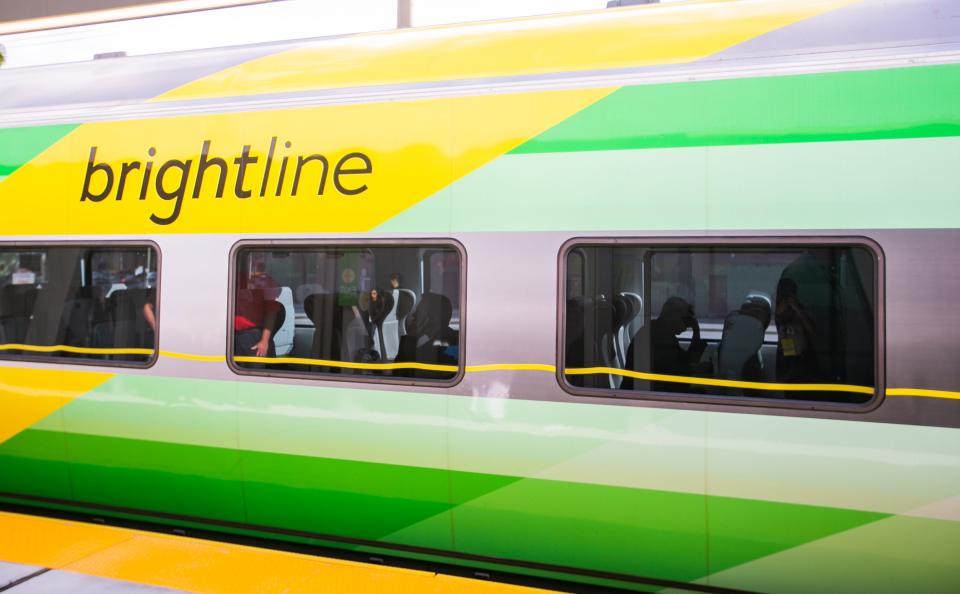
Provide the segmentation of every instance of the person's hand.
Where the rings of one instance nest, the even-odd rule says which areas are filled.
[[[700,327],[697,318],[693,316],[687,316],[684,320],[688,328],[692,329],[693,339],[698,340],[700,336]]]
[[[265,337],[260,340],[257,344],[251,347],[251,351],[255,351],[254,356],[259,357],[264,357],[267,355],[269,348],[269,339]]]

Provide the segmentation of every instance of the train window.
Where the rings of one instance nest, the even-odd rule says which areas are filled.
[[[89,245],[46,245],[21,244],[14,246],[0,246],[0,356],[7,358],[50,360],[65,362],[111,364],[142,366],[153,361],[156,348],[158,253],[154,247],[138,245],[95,246]]]
[[[563,378],[570,388],[626,396],[690,399],[726,397],[755,399],[759,403],[797,401],[839,404],[862,404],[872,400],[876,388],[877,308],[877,259],[869,248],[852,245],[762,245],[670,244],[618,245],[574,245],[565,252]]]
[[[320,375],[328,378],[367,381],[419,381],[449,383],[456,379],[461,369],[461,287],[463,282],[461,250],[448,244],[435,243],[390,245],[366,242],[324,245],[298,243],[280,246],[243,246],[237,250],[233,283],[232,364],[242,372]]]

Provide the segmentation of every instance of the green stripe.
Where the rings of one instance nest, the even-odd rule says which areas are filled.
[[[449,189],[414,206],[378,227],[379,232],[458,232],[597,231],[614,232],[734,230],[837,229],[893,229],[955,228],[960,226],[960,137],[867,141],[608,151],[565,152],[503,156],[453,184]]]
[[[74,496],[78,501],[345,536],[502,558],[686,581],[707,576],[707,512],[711,513],[711,570],[718,571],[885,518],[887,514],[653,490],[339,460],[251,452],[67,433]],[[9,483],[11,471],[37,476],[44,467],[42,461],[21,457],[15,470],[1,454],[13,448],[23,452],[23,444],[39,445],[31,428],[0,447],[0,491],[18,491]]]
[[[513,150],[516,154],[531,153],[811,142],[960,136],[960,65],[949,65],[870,71],[834,73],[624,87]]]
[[[9,175],[77,127],[77,124],[36,127],[0,129],[0,178]]]

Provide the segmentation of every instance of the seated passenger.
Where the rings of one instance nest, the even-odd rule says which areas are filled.
[[[700,338],[700,328],[692,306],[682,298],[674,296],[669,298],[664,304],[658,317],[651,322],[650,337],[650,347],[653,373],[676,376],[695,376],[710,373],[710,364],[699,362],[708,344]],[[696,389],[690,385],[677,382],[653,381],[652,386],[653,391],[686,392]],[[639,333],[631,342],[626,359],[627,365],[632,368],[635,364],[635,348],[645,349],[648,345],[638,344]],[[692,338],[687,349],[682,347],[677,336],[689,328],[692,330]],[[625,389],[633,389],[634,382],[627,377],[621,386]]]
[[[280,293],[280,289],[276,282],[267,274],[261,265],[247,277],[239,279],[234,320],[235,342],[234,354],[238,356],[271,357],[275,356],[275,348],[271,339],[275,328],[278,312],[282,307],[276,300]]]

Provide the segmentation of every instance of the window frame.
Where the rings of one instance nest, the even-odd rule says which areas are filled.
[[[316,381],[332,381],[346,383],[414,386],[440,388],[452,388],[463,380],[466,370],[466,322],[467,252],[462,243],[452,238],[352,238],[295,239],[245,239],[235,242],[229,252],[228,269],[226,339],[226,361],[229,368],[235,375],[268,378],[283,378]],[[312,248],[333,248],[337,247],[356,248],[372,247],[379,248],[443,247],[456,250],[460,258],[461,268],[459,286],[460,290],[459,355],[456,374],[448,380],[436,380],[387,376],[343,375],[324,373],[299,372],[286,370],[254,369],[239,366],[234,360],[233,348],[234,340],[235,284],[237,280],[237,258],[240,251],[246,249],[257,249]]]
[[[577,397],[603,398],[634,403],[645,401],[672,403],[708,404],[756,408],[861,413],[868,413],[879,407],[885,399],[886,378],[884,365],[886,348],[885,331],[885,255],[881,246],[869,237],[849,235],[780,235],[656,236],[634,236],[585,236],[568,239],[560,247],[558,255],[557,302],[556,380],[563,391]],[[845,247],[866,249],[873,258],[875,307],[873,312],[874,332],[874,395],[864,403],[845,403],[763,398],[744,396],[702,395],[680,392],[660,392],[649,390],[633,391],[577,387],[568,382],[565,372],[567,310],[566,306],[567,258],[571,251],[577,248],[610,246],[686,248],[707,247],[723,248],[804,247]]]
[[[15,248],[88,248],[92,250],[97,248],[110,249],[128,247],[144,247],[155,250],[156,258],[156,300],[154,305],[157,328],[154,334],[153,354],[144,362],[106,360],[89,360],[65,357],[61,355],[40,356],[36,355],[11,355],[6,351],[0,351],[0,361],[40,363],[97,367],[123,368],[144,370],[152,368],[157,362],[160,354],[161,316],[162,267],[163,259],[162,250],[156,241],[145,239],[141,240],[121,240],[35,241],[0,241],[0,250]]]

